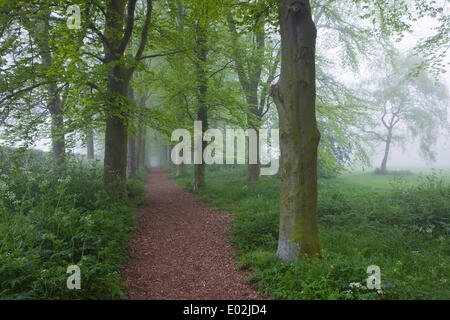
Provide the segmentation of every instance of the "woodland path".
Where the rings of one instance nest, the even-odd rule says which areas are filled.
[[[244,282],[249,272],[236,269],[237,265],[232,254],[233,246],[227,239],[233,215],[227,212],[216,211],[195,200],[195,196],[185,191],[168,177],[170,175],[158,169],[152,169],[145,186],[146,202],[140,209],[139,226],[129,249],[132,259],[121,272],[123,280],[129,287],[127,294],[129,300],[235,300],[258,299],[258,293],[253,286]]]

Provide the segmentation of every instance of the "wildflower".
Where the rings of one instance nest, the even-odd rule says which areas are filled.
[[[8,186],[7,183],[1,180],[0,181],[0,191],[4,192],[8,190]]]
[[[362,287],[361,283],[357,282],[352,282],[354,283],[350,283],[349,287],[352,288],[360,288]]]

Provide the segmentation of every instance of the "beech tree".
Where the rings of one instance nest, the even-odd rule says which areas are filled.
[[[129,93],[128,95],[130,81],[138,63],[142,58],[147,45],[153,5],[152,0],[147,0],[143,23],[136,52],[131,60],[127,58],[126,50],[136,28],[135,17],[137,0],[107,0],[104,5],[96,4],[103,15],[105,31],[101,32],[97,27],[94,21],[90,21],[88,25],[90,30],[98,37],[98,42],[103,44],[103,64],[108,67],[106,88],[108,95],[105,108],[106,116],[104,173],[104,183],[107,190],[119,189],[125,197],[125,184],[127,173],[127,147],[128,139],[127,128],[129,116]]]
[[[269,94],[269,89],[275,79],[279,64],[280,51],[277,52],[274,58],[268,44],[268,37],[265,29],[266,25],[263,19],[256,22],[251,35],[246,37],[239,35],[234,18],[229,14],[227,18],[229,28],[232,35],[232,55],[240,84],[243,90],[248,108],[248,127],[256,131],[256,152],[257,164],[248,164],[247,181],[255,181],[259,180],[261,171],[260,152],[260,142],[259,131],[261,128],[263,118],[269,110],[270,105]],[[248,42],[252,45],[244,45],[243,42]]]
[[[278,6],[281,41],[281,73],[279,82],[271,88],[271,94],[278,109],[279,119],[281,162],[280,160],[281,182],[280,207],[280,232],[277,256],[282,260],[291,261],[307,255],[311,257],[319,255],[321,251],[321,247],[318,230],[317,203],[317,158],[320,135],[317,127],[315,107],[316,83],[315,72],[316,28],[312,19],[311,8],[309,0],[296,1],[292,0],[280,0]]]
[[[448,90],[443,82],[437,83],[430,73],[422,70],[417,76],[411,76],[412,69],[421,63],[413,56],[402,56],[395,52],[392,56],[387,57],[383,73],[370,81],[374,86],[371,94],[374,98],[374,102],[377,112],[374,117],[371,129],[366,131],[375,141],[383,143],[384,151],[381,164],[377,172],[385,175],[388,171],[387,166],[390,154],[395,144],[404,144],[408,137],[419,139],[421,153],[427,160],[434,160],[433,146],[437,141],[440,129],[448,130],[447,116],[448,112],[447,104],[449,100]]]
[[[70,70],[76,62],[77,51],[68,52],[65,48],[72,48],[72,39],[66,37],[68,31],[62,31],[60,18],[56,17],[62,12],[64,3],[55,3],[51,1],[42,1],[38,3],[27,3],[21,4],[10,2],[0,3],[1,27],[1,47],[2,53],[1,68],[1,78],[2,84],[0,88],[2,98],[0,102],[5,133],[10,136],[12,141],[18,140],[27,144],[42,136],[42,130],[47,124],[47,113],[50,118],[50,129],[51,147],[55,168],[59,170],[64,166],[66,149],[66,137],[67,129],[64,122],[64,105],[66,101],[70,78]],[[20,119],[20,125],[15,121]]]

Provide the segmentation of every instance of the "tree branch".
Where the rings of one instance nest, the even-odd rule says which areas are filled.
[[[137,0],[129,0],[128,3],[127,18],[125,30],[119,46],[119,52],[123,53],[128,45],[129,42],[131,38],[134,26],[135,20],[135,12],[136,4]]]
[[[136,60],[140,60],[145,49],[146,44],[148,39],[148,35],[150,26],[153,4],[152,0],[147,0],[147,6],[146,19],[144,23],[144,26],[142,31],[141,36],[139,47],[135,57]]]

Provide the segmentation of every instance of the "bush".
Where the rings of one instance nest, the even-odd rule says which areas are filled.
[[[140,205],[143,203],[144,199],[144,184],[141,180],[133,179],[129,179],[127,182],[127,186],[128,198],[131,202],[132,203],[136,205]]]

